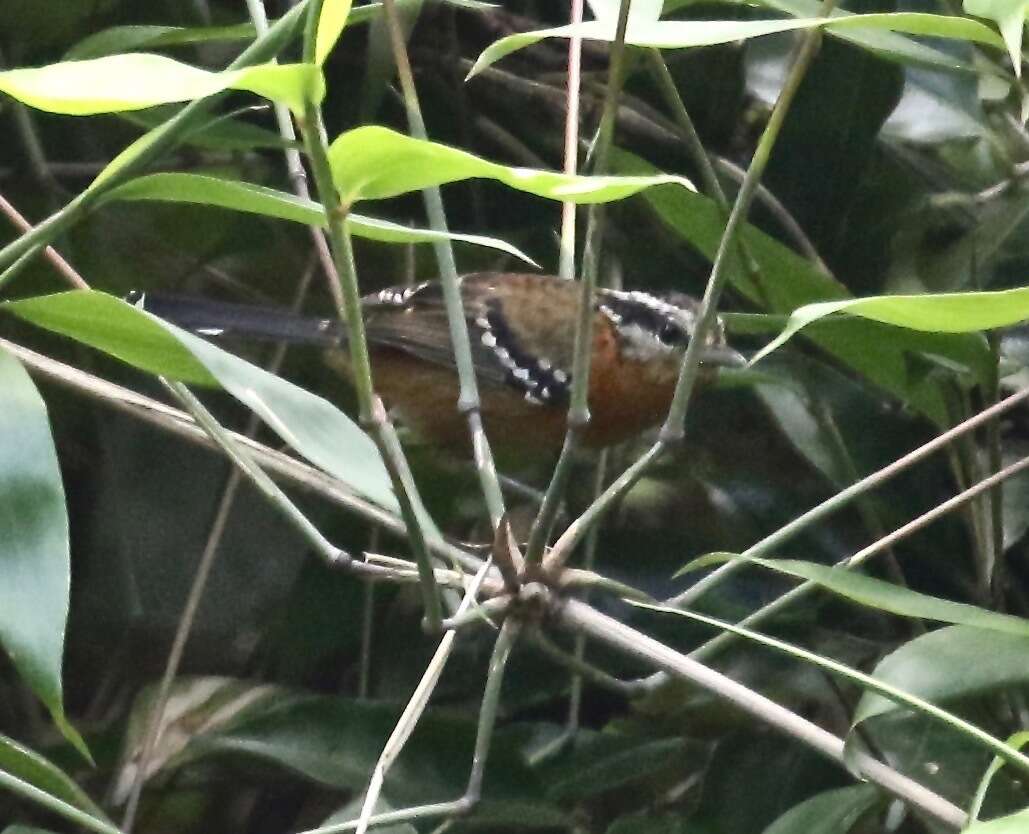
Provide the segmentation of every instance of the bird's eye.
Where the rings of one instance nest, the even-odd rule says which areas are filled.
[[[675,345],[681,343],[684,335],[682,329],[675,324],[670,322],[664,322],[660,328],[657,335],[661,342],[667,345]]]

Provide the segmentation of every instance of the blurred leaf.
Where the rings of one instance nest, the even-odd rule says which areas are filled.
[[[717,45],[783,32],[823,27],[832,33],[851,29],[882,30],[965,40],[1000,47],[1003,43],[994,31],[975,21],[959,16],[912,13],[844,14],[836,12],[829,18],[773,20],[670,20],[650,21],[643,19],[630,21],[624,41],[629,45],[670,49]],[[547,38],[567,38],[578,36],[588,40],[613,42],[616,28],[613,18],[510,35],[495,41],[479,55],[469,74],[473,76],[509,54]]]
[[[958,70],[971,75],[978,75],[978,68],[969,60],[965,60],[924,43],[891,31],[870,29],[828,28],[827,34],[862,47],[884,58],[906,64],[923,65],[950,71]],[[822,15],[822,6],[820,0],[760,0],[759,5],[794,17],[805,18],[814,18]],[[668,14],[693,0],[666,0],[663,13]],[[854,13],[841,9],[835,9],[832,17],[846,17]]]
[[[23,679],[46,706],[62,733],[88,760],[89,752],[80,736],[67,721],[64,713],[61,672],[70,592],[70,550],[68,520],[62,480],[46,407],[30,377],[18,361],[0,348],[0,391],[4,391],[4,403],[0,413],[0,536],[0,643]]]
[[[1009,54],[1016,77],[1021,77],[1021,55],[1023,28],[1029,3],[1024,0],[964,0],[963,7],[968,14],[993,20],[998,26]]]
[[[235,70],[212,72],[179,62],[161,55],[138,53],[114,55],[83,61],[69,61],[36,68],[0,71],[0,90],[30,106],[51,112],[69,115],[88,115],[146,108],[156,105],[202,98],[227,89],[246,90],[286,105],[296,111],[302,110],[308,98],[319,103],[324,96],[324,80],[318,67],[301,64],[286,65],[262,64]]]
[[[359,819],[364,802],[363,796],[358,795],[319,824],[320,828],[341,824]],[[375,826],[374,831],[384,834],[418,834],[417,829],[409,823],[400,823],[393,825]],[[384,797],[380,795],[375,805],[373,814],[378,815],[394,811],[398,809]]]
[[[351,10],[352,0],[325,0],[321,8],[315,38],[315,63],[319,66],[323,65],[326,59],[334,47],[347,22],[348,16]]]
[[[1029,807],[1010,815],[985,822],[976,822],[963,829],[962,834],[1024,834],[1029,828]]]
[[[555,172],[500,165],[453,147],[413,138],[381,126],[366,126],[353,129],[337,137],[330,147],[329,156],[335,182],[345,203],[349,204],[364,199],[381,199],[469,178],[485,178],[497,180],[513,188],[551,199],[584,203],[605,202],[622,199],[653,185],[675,183],[692,190],[692,183],[681,177],[663,174],[645,177],[601,177],[568,175]]]
[[[682,834],[691,830],[685,818],[677,814],[648,812],[644,811],[623,816],[613,822],[607,829],[606,834]]]
[[[0,735],[0,770],[14,776],[100,820],[111,822],[103,811],[78,785],[75,781],[54,764],[36,752],[3,735]]]
[[[579,761],[572,766],[550,772],[549,792],[553,797],[562,801],[578,801],[620,787],[640,781],[668,767],[681,758],[686,749],[686,743],[680,738],[665,738],[659,740],[633,744],[626,749],[606,755],[593,755],[586,761]]]
[[[354,422],[327,401],[166,322],[107,294],[95,291],[75,291],[3,303],[2,308],[34,324],[78,340],[148,372],[168,376],[184,382],[220,386],[254,411],[286,442],[307,459],[380,506],[398,512],[388,475],[372,441]]]
[[[941,333],[966,333],[1001,327],[1029,319],[1029,286],[1004,291],[877,296],[856,299],[809,304],[794,311],[784,331],[756,354],[750,362],[755,363],[779,347],[806,325],[835,313],[844,313],[879,322],[921,331]]]
[[[213,732],[234,721],[251,709],[258,709],[262,703],[281,697],[282,691],[270,685],[261,685],[225,677],[180,677],[172,684],[164,710],[161,714],[158,741],[148,761],[144,782],[167,768],[180,762],[186,749],[194,739],[203,734]],[[124,804],[135,781],[148,727],[155,709],[158,686],[154,684],[140,692],[133,706],[126,733],[121,765],[111,792],[114,805]]]
[[[938,629],[909,641],[885,657],[872,673],[875,678],[924,700],[939,703],[1029,682],[1029,665],[1025,662],[1029,652],[1029,639],[1018,635],[960,625]],[[855,710],[853,725],[898,708],[894,702],[872,692],[865,692]]]
[[[975,823],[981,811],[982,805],[993,779],[1006,762],[996,755],[992,760],[984,773],[977,789],[970,816]],[[1029,731],[1021,731],[1014,734],[1005,740],[1008,745],[1020,751],[1029,741]]]
[[[912,67],[905,69],[905,82],[901,99],[883,126],[882,136],[909,142],[930,145],[949,140],[961,140],[981,138],[989,134],[989,128],[980,97],[978,79],[969,75]]]
[[[80,61],[120,53],[133,52],[141,50],[225,40],[253,40],[256,36],[255,26],[249,23],[222,26],[188,27],[149,25],[128,25],[112,27],[90,34],[72,47],[63,55],[64,61]]]
[[[991,378],[992,357],[981,335],[948,335],[904,330],[861,319],[833,319],[831,325],[814,324],[810,339],[876,384],[915,407],[942,426],[949,418],[939,386],[911,373],[909,354],[943,355],[968,369],[977,383]],[[844,299],[848,294],[846,288],[808,261],[754,227],[744,226],[740,235],[761,267],[762,287],[754,287],[740,269],[730,275],[734,287],[750,301],[776,313],[793,311],[800,305],[825,299]],[[657,188],[646,191],[646,199],[665,222],[709,260],[714,259],[725,223],[724,216],[711,199],[681,189]],[[612,156],[614,170],[637,173],[653,171],[651,165],[628,153],[618,151]]]
[[[764,834],[846,834],[871,809],[882,802],[881,794],[875,786],[865,784],[851,786],[825,792],[812,797],[790,809],[764,830]]]
[[[104,194],[100,203],[117,200],[144,200],[182,202],[220,207],[318,226],[326,225],[322,203],[255,184],[195,174],[169,172],[148,175],[131,180]],[[479,245],[505,252],[535,266],[535,262],[516,247],[496,238],[455,233],[446,233],[408,227],[400,224],[350,213],[346,216],[350,232],[358,236],[385,242],[414,243],[430,242],[445,239]]]
[[[49,829],[45,829],[18,824],[7,826],[1,834],[57,834]]]
[[[280,149],[299,146],[299,142],[287,142],[276,132],[226,114],[219,114],[208,119],[189,132],[182,140],[185,144],[203,148],[227,150]],[[175,104],[121,113],[119,118],[147,130],[152,130],[175,115],[179,109]],[[267,107],[267,105],[258,105],[246,110],[255,110]]]
[[[841,596],[867,606],[903,616],[955,624],[1029,638],[1029,620],[1011,615],[993,612],[976,606],[933,597],[853,571],[799,560],[783,559],[765,559],[734,554],[715,553],[704,556],[691,562],[684,570],[692,570],[714,564],[738,560],[759,565],[770,570],[813,582]]]

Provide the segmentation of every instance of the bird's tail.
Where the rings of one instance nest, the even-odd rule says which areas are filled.
[[[127,296],[126,301],[181,328],[207,337],[235,337],[248,339],[328,346],[339,344],[343,331],[338,321],[301,315],[288,310],[253,305],[219,302],[192,296],[161,292],[144,292],[136,290]]]

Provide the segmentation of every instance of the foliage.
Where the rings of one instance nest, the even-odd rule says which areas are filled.
[[[1026,826],[1025,732],[1029,454],[1024,402],[986,419],[974,415],[1026,390],[1029,200],[1021,42],[1026,3],[869,4],[768,0],[757,5],[635,1],[619,36],[620,3],[594,0],[591,21],[569,25],[565,7],[532,2],[279,3],[269,30],[260,4],[227,2],[50,4],[0,0],[0,210],[30,217],[32,229],[0,226],[0,734],[0,817],[9,832],[287,832],[340,830],[363,813],[386,816],[380,831],[775,832],[941,831],[1020,831]],[[571,458],[562,543],[586,538],[590,570],[516,572],[549,468],[526,464],[495,530],[489,525],[490,474],[394,437],[351,346],[353,391],[313,349],[212,344],[120,300],[131,290],[161,289],[345,315],[356,343],[355,295],[460,269],[559,270],[561,201],[580,204],[578,256],[629,288],[714,294],[733,343],[754,359],[672,407],[687,429],[681,449],[652,433],[605,456]],[[585,37],[579,174],[562,173],[567,51],[571,36]],[[444,586],[445,637],[422,628],[439,598],[430,578]],[[903,456],[965,421],[943,452]],[[205,430],[156,401],[168,390]],[[505,570],[479,570],[486,552]],[[446,222],[433,209],[441,185]],[[610,483],[611,505],[592,503]]]

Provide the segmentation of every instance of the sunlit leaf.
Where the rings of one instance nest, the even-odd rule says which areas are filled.
[[[364,199],[381,199],[465,179],[484,178],[497,180],[513,188],[551,199],[581,203],[607,202],[627,197],[653,185],[675,183],[692,190],[692,183],[681,177],[662,174],[642,177],[578,176],[548,171],[508,166],[488,161],[460,149],[428,141],[416,139],[381,126],[364,126],[344,133],[332,143],[329,154],[335,182],[345,203],[351,203]]]
[[[794,311],[782,333],[753,357],[752,364],[777,349],[801,329],[811,323],[836,313],[843,313],[883,323],[920,331],[942,333],[967,333],[1007,326],[1029,318],[1029,286],[1000,291],[880,296],[809,304]]]
[[[399,511],[387,472],[372,441],[354,422],[327,401],[166,322],[109,295],[94,291],[74,291],[4,303],[1,308],[37,325],[80,341],[151,373],[160,374],[186,382],[221,386],[254,411],[285,441],[308,460],[343,481],[360,494],[390,510]]]
[[[717,45],[783,32],[823,27],[831,31],[841,31],[849,29],[880,29],[895,32],[967,40],[1002,48],[1003,43],[997,34],[984,25],[964,17],[915,13],[883,13],[858,15],[839,15],[826,18],[797,18],[782,20],[700,20],[695,21],[631,19],[624,41],[629,45],[670,49]],[[495,41],[480,54],[468,76],[473,76],[509,54],[546,38],[569,38],[577,35],[585,39],[612,42],[615,36],[615,19],[604,19],[511,35]]]
[[[962,830],[962,834],[1024,834],[1029,828],[1029,807],[1009,815],[989,821],[973,823]]]
[[[1001,33],[1016,76],[1021,77],[1021,54],[1023,31],[1029,4],[1026,0],[964,0],[963,8],[969,14],[995,21]]]
[[[301,110],[308,99],[320,102],[324,95],[324,81],[319,67],[301,64],[284,65],[266,64],[219,72],[208,71],[156,54],[131,53],[114,55],[83,61],[68,61],[37,68],[12,69],[0,72],[0,90],[30,106],[51,112],[69,115],[86,115],[134,110],[159,105],[202,98],[227,89],[246,90],[286,105],[295,110]]]
[[[256,184],[195,174],[169,172],[148,175],[134,179],[104,194],[101,202],[120,200],[172,201],[215,206],[318,226],[325,226],[324,208],[320,203]],[[388,221],[349,213],[347,217],[348,227],[354,235],[384,242],[413,243],[431,242],[446,239],[487,247],[508,253],[532,265],[537,264],[515,246],[496,238],[456,233],[447,233],[409,227]]]
[[[18,361],[0,348],[0,389],[3,393],[3,406],[0,410],[0,644],[19,673],[45,705],[66,737],[88,757],[86,746],[64,716],[61,672],[70,592],[70,548],[68,520],[63,485],[46,407],[30,377]]]
[[[335,45],[346,24],[353,0],[325,0],[320,11],[315,40],[315,64],[321,66]]]

